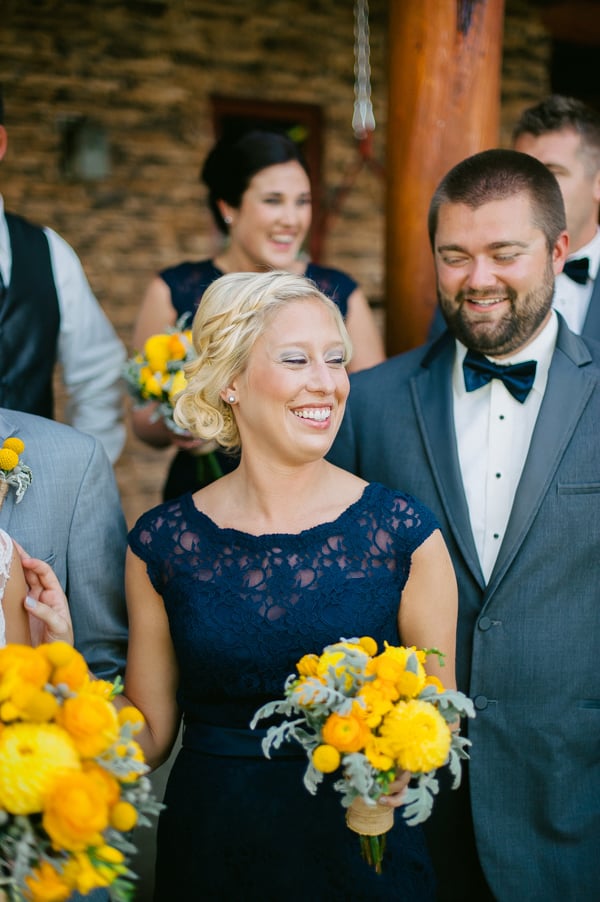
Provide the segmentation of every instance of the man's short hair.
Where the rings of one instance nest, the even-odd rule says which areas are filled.
[[[525,133],[537,137],[553,132],[569,129],[580,135],[582,149],[593,158],[596,168],[600,168],[600,113],[580,100],[575,98],[554,94],[537,104],[524,110],[513,129],[513,143]]]
[[[547,167],[530,155],[507,149],[494,149],[481,152],[465,159],[452,168],[441,181],[434,194],[429,209],[428,226],[431,245],[434,250],[440,206],[449,203],[462,203],[474,209],[493,201],[503,200],[522,193],[527,194],[530,199],[534,225],[544,233],[548,248],[552,250],[561,232],[566,229],[566,218],[563,197],[556,178]]]

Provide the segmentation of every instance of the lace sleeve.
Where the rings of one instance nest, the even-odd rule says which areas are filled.
[[[7,581],[9,576],[13,547],[12,541],[8,535],[2,530],[0,530],[0,648],[6,644],[6,635],[5,620],[2,602]]]

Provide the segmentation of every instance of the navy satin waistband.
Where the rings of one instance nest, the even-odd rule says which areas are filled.
[[[184,748],[188,748],[205,754],[229,757],[265,758],[261,744],[267,733],[267,729],[239,729],[213,725],[200,722],[191,722],[184,725],[182,744]],[[302,758],[306,755],[300,745],[294,741],[283,744],[279,749],[271,749],[271,758]]]

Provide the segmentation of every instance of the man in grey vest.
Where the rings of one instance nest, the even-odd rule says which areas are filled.
[[[60,363],[67,396],[66,418],[70,424],[100,440],[113,464],[122,450],[125,434],[122,418],[122,395],[120,382],[125,350],[93,294],[78,258],[72,248],[53,230],[36,226],[19,216],[5,212],[3,199],[0,194],[0,406],[52,418],[54,414],[53,377],[55,363]],[[5,156],[8,142],[0,93],[0,161]]]

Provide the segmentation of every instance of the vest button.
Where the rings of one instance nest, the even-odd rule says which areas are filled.
[[[488,705],[488,698],[482,695],[479,695],[474,698],[474,705],[477,710],[484,710]]]

